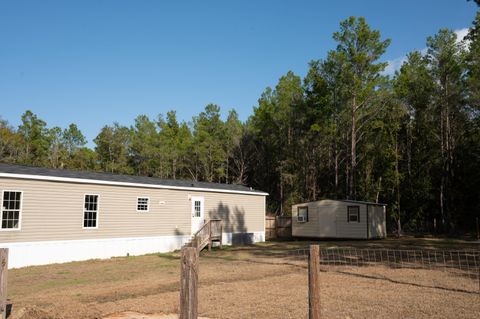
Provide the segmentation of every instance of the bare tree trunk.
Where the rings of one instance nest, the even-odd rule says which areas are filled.
[[[339,179],[339,166],[338,162],[339,158],[337,147],[337,143],[335,140],[334,147],[334,158],[335,176],[334,180],[335,184],[335,198],[338,198],[338,194],[339,190],[338,191]]]
[[[380,175],[378,182],[376,197],[376,203],[380,202],[379,201],[379,195],[381,190],[381,186],[382,178]]]
[[[447,197],[449,180],[450,168],[450,136],[449,106],[448,99],[448,76],[444,80],[444,108],[441,109],[441,145],[442,167],[441,179],[440,192],[440,210],[442,221],[442,225],[445,231],[450,231],[450,218],[448,208],[448,195]]]
[[[349,179],[350,173],[349,166],[350,165],[346,164],[345,173],[345,193],[348,194],[349,188]]]
[[[283,215],[283,186],[282,171],[280,171],[280,215],[284,216]]]
[[[172,176],[175,181],[176,178],[176,159],[174,158],[172,162]]]
[[[226,176],[225,181],[226,179],[226,184],[230,183],[229,182],[229,158],[227,154],[226,161]]]
[[[312,182],[312,200],[315,201],[316,199],[317,187],[316,181],[317,175],[317,171],[315,163],[315,148],[313,148],[312,151],[312,172],[311,176]]]
[[[355,183],[356,167],[357,163],[356,162],[356,96],[354,95],[352,100],[351,119],[351,155],[350,153],[351,159],[350,177],[349,186],[349,199],[356,199],[356,187]]]
[[[397,224],[398,236],[401,236],[402,232],[401,219],[400,195],[400,186],[399,165],[399,160],[398,139],[398,133],[396,133],[395,138],[395,154],[396,158],[395,159],[395,169],[396,177],[395,182],[396,180],[397,196]]]

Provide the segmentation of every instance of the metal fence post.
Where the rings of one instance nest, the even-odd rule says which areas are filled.
[[[309,262],[309,319],[320,319],[320,263],[320,252],[319,245],[310,245]]]
[[[180,296],[180,319],[197,319],[198,315],[198,296],[197,292],[198,286],[198,253],[196,248],[192,247],[183,247],[181,251],[181,276],[180,283],[181,287]]]
[[[8,256],[9,248],[1,248],[0,251],[0,314],[2,319],[5,319],[7,315],[7,291],[8,269]]]

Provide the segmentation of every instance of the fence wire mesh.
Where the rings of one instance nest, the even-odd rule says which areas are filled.
[[[322,248],[320,252],[320,258],[321,272],[339,272],[350,273],[378,279],[385,279],[395,283],[423,284],[438,288],[442,288],[480,294],[480,251],[466,250],[420,250],[392,249]],[[290,252],[289,256],[296,256],[298,260],[308,261],[309,249],[298,249]]]

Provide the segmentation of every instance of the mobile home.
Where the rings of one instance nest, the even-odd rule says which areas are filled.
[[[245,186],[177,180],[166,180],[150,177],[131,176],[92,172],[40,168],[20,165],[0,164],[1,219],[0,238],[0,247],[9,249],[9,267],[15,267],[90,259],[171,251],[179,248],[209,219],[221,219],[223,223],[223,243],[265,241],[265,199],[268,194]]]
[[[316,201],[298,204],[292,206],[292,236],[297,237],[326,238],[344,238],[361,239],[386,238],[386,215],[385,211],[386,205],[372,202],[345,200],[319,200]]]

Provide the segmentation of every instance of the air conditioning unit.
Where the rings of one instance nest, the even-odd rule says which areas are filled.
[[[297,222],[305,222],[306,221],[304,216],[297,216]]]

